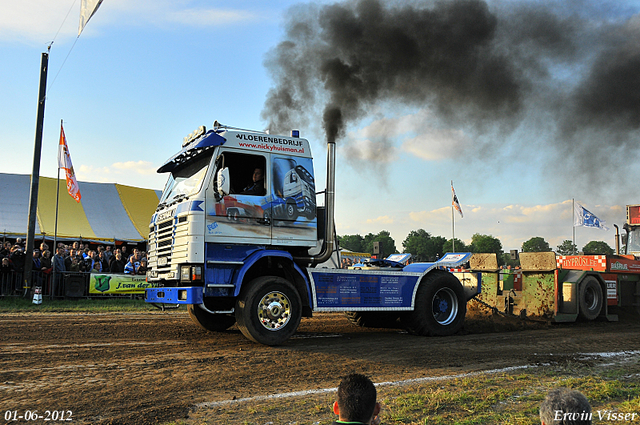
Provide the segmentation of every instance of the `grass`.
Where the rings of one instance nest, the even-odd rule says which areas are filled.
[[[592,361],[582,366],[577,362],[560,365],[547,365],[514,372],[447,379],[447,380],[402,386],[390,386],[378,387],[378,398],[383,407],[380,417],[385,425],[435,425],[456,424],[465,425],[496,424],[539,425],[539,405],[551,389],[561,386],[576,389],[584,393],[590,401],[593,413],[594,423],[621,423],[607,420],[605,411],[640,414],[640,361],[633,359],[624,363],[600,365]],[[244,424],[266,424],[327,425],[336,419],[331,410],[335,394],[286,399],[280,399],[276,402],[246,402],[222,407],[197,409],[187,418],[167,425]],[[598,416],[598,411],[603,415],[602,420]]]
[[[115,312],[139,312],[160,311],[152,305],[145,303],[144,300],[120,297],[104,298],[58,299],[51,300],[47,297],[43,297],[42,304],[38,305],[32,303],[32,298],[12,297],[0,298],[0,313],[39,313],[86,312],[100,313]]]

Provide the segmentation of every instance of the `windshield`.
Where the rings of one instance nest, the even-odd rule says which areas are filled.
[[[188,197],[198,193],[207,172],[212,155],[210,153],[197,157],[197,158],[182,165],[172,172],[166,184],[161,198],[159,203],[166,203],[181,195]]]
[[[640,227],[636,228],[631,228],[628,234],[627,244],[627,248],[626,250],[627,254],[633,254],[640,253]]]

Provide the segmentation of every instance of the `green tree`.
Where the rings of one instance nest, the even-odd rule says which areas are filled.
[[[614,254],[614,250],[604,241],[591,241],[583,247],[583,253],[587,255],[610,255]]]
[[[559,245],[558,246],[556,252],[560,255],[574,255],[578,252],[577,247],[571,240],[565,240]]]
[[[368,233],[364,238],[363,247],[363,251],[366,252],[373,253],[373,242],[375,241],[379,242],[380,246],[380,258],[385,258],[390,255],[397,252],[394,239],[390,236],[390,232],[383,230],[376,234]]]
[[[506,252],[501,255],[501,257],[499,254],[498,259],[498,264],[501,265],[509,266],[513,269],[518,266],[520,266],[520,262],[519,258],[515,259],[511,259],[511,254],[510,252]]]
[[[365,252],[364,245],[364,238],[358,234],[350,235],[338,236],[338,243],[341,248],[356,252]]]
[[[504,260],[503,251],[502,245],[500,240],[490,235],[484,235],[477,233],[472,236],[471,248],[472,252],[477,253],[495,253],[497,258],[498,265],[502,265]]]
[[[440,236],[434,236],[422,229],[411,231],[402,243],[403,248],[405,253],[411,253],[413,257],[416,261],[433,261],[437,258],[441,257],[443,253],[443,246],[445,242],[444,238]]]
[[[472,251],[470,246],[468,246],[462,241],[456,238],[455,239],[455,252],[470,252]],[[443,253],[454,252],[453,247],[452,239],[448,239],[443,245],[442,249]]]
[[[541,237],[534,237],[524,242],[522,246],[522,252],[547,252],[552,251],[549,244]]]

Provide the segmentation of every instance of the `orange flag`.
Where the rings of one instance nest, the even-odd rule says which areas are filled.
[[[66,176],[66,180],[68,192],[77,202],[81,202],[81,196],[69,152],[63,127],[61,122],[61,127],[58,156],[58,167],[64,169]]]

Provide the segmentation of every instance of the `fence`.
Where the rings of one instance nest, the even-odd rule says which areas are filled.
[[[52,298],[110,297],[118,296],[125,297],[144,295],[144,290],[148,285],[145,281],[145,277],[140,275],[98,274],[79,272],[59,272],[54,274],[51,272],[33,271],[31,288],[38,286],[42,288],[42,296]],[[24,294],[23,273],[14,271],[0,274],[0,297],[20,296]]]

